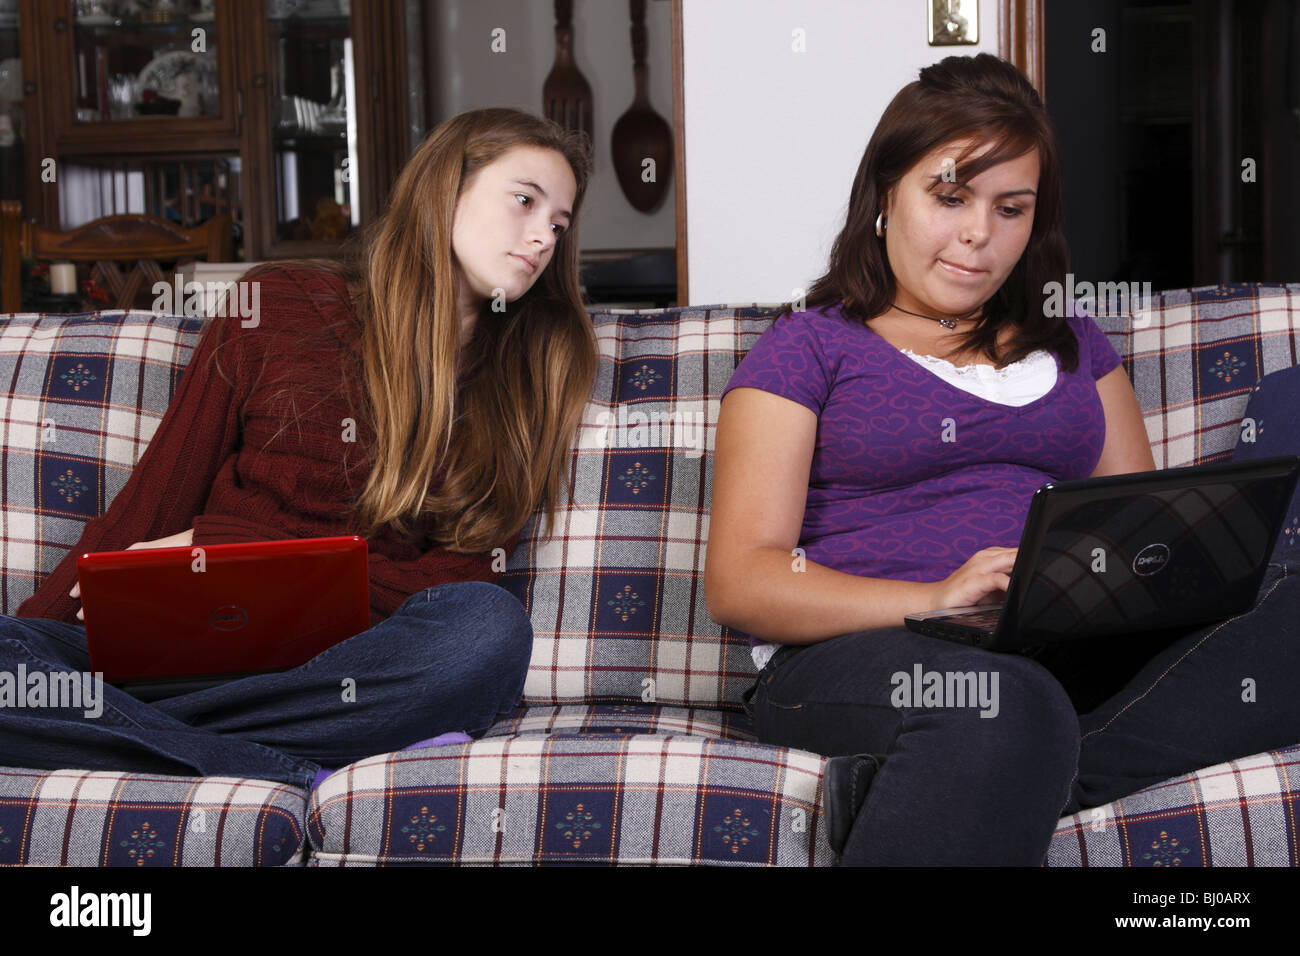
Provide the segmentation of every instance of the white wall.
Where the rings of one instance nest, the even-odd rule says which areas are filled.
[[[438,123],[468,109],[492,106],[514,106],[542,114],[542,89],[555,57],[553,0],[430,0],[426,14],[437,60],[427,66],[437,88],[429,91]],[[593,176],[585,198],[580,229],[583,250],[670,248],[675,245],[675,197],[670,168],[659,173],[671,177],[663,204],[649,214],[640,213],[627,202],[612,169],[610,134],[619,117],[630,107],[634,96],[629,10],[625,0],[573,0],[574,60],[593,90]],[[651,106],[672,127],[671,4],[665,0],[651,0],[646,5],[648,87]],[[499,27],[506,31],[506,52],[491,52],[492,31]]]
[[[951,54],[997,53],[997,0],[981,1],[978,46],[930,47],[926,41],[926,0],[684,0],[685,129],[690,304],[780,302],[824,273],[831,244],[844,222],[852,179],[875,124],[893,95],[925,66]],[[806,53],[792,52],[793,30],[805,30]]]

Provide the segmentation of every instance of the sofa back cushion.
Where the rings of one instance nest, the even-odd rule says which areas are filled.
[[[3,574],[0,578],[0,612],[12,614],[78,541],[85,522],[103,513],[124,485],[164,415],[207,320],[135,311],[105,311],[77,315],[21,314],[0,317],[0,397],[5,403],[0,440],[0,472],[4,482],[0,513],[3,518]]]
[[[1300,362],[1300,284],[1239,283],[1163,292],[1154,296],[1151,310],[1095,317],[1123,359],[1145,418],[1157,469],[1230,460],[1238,437],[1247,402],[1256,383],[1267,374]]]
[[[754,668],[745,639],[709,620],[704,601],[703,574],[712,481],[712,459],[720,393],[741,359],[775,317],[775,308],[749,307],[596,312],[592,315],[601,349],[601,365],[573,456],[574,502],[561,511],[554,537],[542,539],[537,515],[526,526],[502,581],[530,610],[536,639],[524,696],[529,704],[560,704],[581,700],[640,700],[677,705],[740,708],[740,694],[753,683]],[[1147,312],[1101,315],[1095,319],[1123,359],[1142,408],[1158,469],[1229,459],[1250,391],[1262,374],[1297,363],[1300,352],[1300,314],[1289,307],[1300,286],[1237,285],[1162,292]],[[674,431],[647,427],[647,423],[681,421],[703,411],[704,454],[675,442]]]
[[[704,599],[704,555],[708,537],[714,436],[720,393],[743,356],[772,321],[776,310],[756,307],[594,312],[592,318],[602,355],[598,375],[582,420],[572,459],[573,500],[561,506],[553,536],[543,539],[539,514],[529,521],[500,581],[529,608],[534,629],[533,659],[524,692],[526,704],[555,704],[584,700],[634,700],[664,704],[736,707],[755,674],[746,639],[709,620]]]

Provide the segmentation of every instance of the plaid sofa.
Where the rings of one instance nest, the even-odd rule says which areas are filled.
[[[572,457],[573,500],[550,538],[541,540],[536,516],[525,529],[502,581],[529,609],[535,632],[532,665],[518,711],[472,743],[376,755],[342,769],[311,794],[264,781],[0,767],[0,864],[80,865],[701,864],[817,866],[833,863],[819,810],[822,756],[757,743],[739,699],[755,675],[745,642],[708,619],[703,594],[703,560],[708,531],[713,434],[721,388],[775,313],[767,307],[727,307],[592,313],[603,359]],[[12,612],[75,543],[83,520],[102,512],[124,484],[166,408],[205,321],[139,312],[105,312],[79,316],[19,315],[0,318],[0,367],[9,386],[3,420],[4,554],[0,611]],[[1298,362],[1300,286],[1234,285],[1163,292],[1145,323],[1120,315],[1097,319],[1121,354],[1142,405],[1158,468],[1229,459],[1247,400],[1259,377]],[[1046,865],[1292,865],[1300,852],[1294,809],[1300,789],[1300,741],[1296,746],[1212,766],[1061,820]],[[42,422],[61,425],[57,454],[41,442]]]

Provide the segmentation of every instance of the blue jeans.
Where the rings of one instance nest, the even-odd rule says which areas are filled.
[[[188,776],[240,776],[309,787],[321,766],[336,767],[449,731],[464,731],[477,738],[516,707],[523,689],[533,640],[532,626],[520,602],[504,588],[485,582],[452,582],[411,594],[389,619],[330,648],[295,669],[241,678],[218,686],[147,703],[105,684],[102,714],[88,718],[83,707],[24,709],[0,708],[0,765],[28,768],[116,770]],[[20,662],[27,672],[90,671],[84,627],[57,621],[0,615],[0,670],[17,675]]]
[[[1211,625],[1137,640],[1116,638],[1074,644],[1037,658],[990,652],[892,627],[839,636],[809,645],[782,645],[745,696],[760,741],[833,756],[868,753],[883,757],[850,832],[841,861],[847,865],[1041,865],[1060,816],[1106,803],[1177,775],[1240,757],[1300,743],[1300,571],[1299,550],[1275,551],[1252,611]],[[996,689],[996,709],[950,693],[930,699],[909,693],[919,667],[924,687],[924,672],[984,674],[988,690]]]

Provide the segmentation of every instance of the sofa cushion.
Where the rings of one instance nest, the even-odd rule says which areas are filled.
[[[1292,306],[1300,284],[1239,283],[1163,292],[1154,296],[1150,310],[1094,317],[1124,360],[1143,413],[1157,469],[1224,461],[1231,457],[1250,390],[1261,377],[1296,364],[1300,349],[1300,312]]]
[[[85,522],[103,513],[126,482],[165,413],[207,320],[135,311],[106,311],[73,315],[17,314],[0,319],[0,380],[5,383],[0,469],[4,482],[3,509],[4,565],[0,585],[0,613],[13,613],[79,540]]]
[[[301,865],[304,858],[306,792],[286,785],[231,777],[191,778],[101,771],[0,769],[0,866],[20,864],[50,866],[208,866]]]
[[[833,861],[829,847],[820,835],[819,787],[824,758],[797,750],[687,736],[586,734],[579,736],[484,738],[472,743],[385,754],[359,761],[330,776],[313,792],[307,814],[313,850],[309,865],[609,863],[631,864],[826,865]]]
[[[1294,866],[1300,855],[1295,812],[1300,794],[1300,745],[1234,760],[1171,779],[1101,807],[1086,809],[1061,820],[1046,857],[1047,866],[1223,867],[1258,866]]]
[[[772,321],[776,310],[754,307],[592,313],[601,355],[599,373],[584,414],[572,461],[573,501],[562,503],[553,537],[542,539],[539,515],[528,521],[501,581],[529,610],[534,630],[534,651],[523,699],[529,705],[590,701],[620,701],[740,709],[740,698],[756,674],[745,639],[709,620],[704,599],[703,574],[712,481],[713,429],[718,416],[719,395],[742,357]]]

